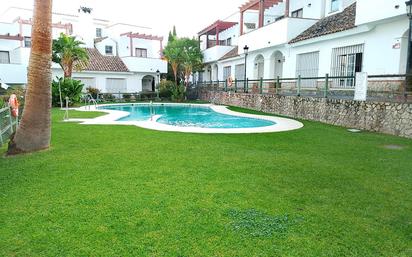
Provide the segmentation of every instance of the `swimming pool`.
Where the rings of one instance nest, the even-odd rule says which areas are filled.
[[[234,116],[217,112],[208,106],[192,105],[182,105],[152,104],[154,105],[147,104],[143,105],[119,105],[98,107],[100,108],[98,109],[124,111],[129,113],[129,115],[118,120],[119,121],[146,121],[152,119],[152,117],[157,117],[156,122],[168,125],[184,127],[215,128],[250,128],[272,126],[276,124],[275,122],[262,119]]]
[[[262,133],[288,131],[302,128],[303,124],[297,121],[290,119],[273,116],[258,115],[235,112],[230,110],[225,106],[219,106],[211,104],[175,104],[171,103],[163,104],[147,104],[137,103],[135,104],[114,104],[94,106],[85,106],[78,109],[80,111],[98,111],[107,113],[108,114],[92,119],[73,119],[68,121],[80,122],[86,125],[132,125],[148,129],[163,131],[169,131],[195,133],[214,133],[229,134],[252,133]]]

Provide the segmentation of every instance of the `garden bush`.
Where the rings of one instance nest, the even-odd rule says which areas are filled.
[[[89,94],[95,99],[97,99],[100,93],[100,90],[96,88],[90,87],[89,87],[86,89],[88,94]]]
[[[123,94],[123,100],[127,102],[129,102],[131,99],[132,95],[130,94]]]
[[[174,88],[176,87],[174,82],[172,81],[166,80],[162,80],[160,83],[159,88],[160,86],[159,96],[162,98],[171,98],[173,89]]]
[[[84,85],[81,81],[68,78],[58,78],[52,82],[52,102],[54,106],[60,106],[60,98],[59,85],[60,85],[63,104],[64,106],[65,104],[65,98],[68,97],[69,99],[69,105],[72,106],[76,103],[79,103],[81,99],[82,92]]]
[[[173,87],[172,91],[171,100],[175,102],[182,102],[185,98],[185,86],[181,84],[181,85],[174,87]]]

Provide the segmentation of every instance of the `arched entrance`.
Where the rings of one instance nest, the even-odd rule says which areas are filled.
[[[264,58],[263,56],[259,54],[260,55],[256,56],[254,63],[254,77],[255,79],[259,79],[264,78]]]
[[[400,48],[401,46],[400,55],[400,69],[399,73],[401,74],[405,74],[406,72],[408,48],[408,42],[409,30],[407,30],[403,35],[401,39],[400,40]]]
[[[218,79],[218,65],[216,64],[213,65],[212,74],[212,79],[213,81],[217,81]]]
[[[155,92],[155,80],[154,76],[148,75],[147,75],[142,78],[142,91],[145,92]]]
[[[283,65],[285,57],[284,56],[281,51],[276,51],[272,54],[271,59],[271,73],[273,74],[273,78],[277,78],[279,76],[280,78],[283,77]]]
[[[204,77],[206,81],[212,81],[212,68],[209,64],[208,67],[207,65],[205,69],[205,73]]]

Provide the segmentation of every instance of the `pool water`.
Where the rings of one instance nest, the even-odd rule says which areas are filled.
[[[151,105],[147,105],[116,105],[99,107],[99,109],[114,110],[129,112],[129,116],[120,119],[117,121],[147,121],[154,115],[161,115],[157,122],[164,124],[183,127],[218,128],[251,128],[271,126],[277,123],[267,120],[235,116],[231,115],[223,114],[216,112],[211,108],[207,106],[191,105],[167,105],[155,104]]]

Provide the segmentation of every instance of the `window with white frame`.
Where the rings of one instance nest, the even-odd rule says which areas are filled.
[[[113,46],[105,46],[105,54],[108,55],[113,55]]]
[[[330,5],[330,12],[335,12],[339,10],[340,4],[340,0],[331,0]]]
[[[102,38],[102,29],[100,28],[96,28],[96,37],[100,38],[101,36]]]
[[[10,62],[10,58],[9,53],[8,51],[0,51],[0,63],[7,64],[11,63]]]
[[[147,49],[141,48],[136,48],[135,51],[135,55],[136,57],[147,58]]]
[[[291,17],[296,18],[302,18],[303,16],[303,8],[296,10],[291,13]]]
[[[299,54],[297,55],[296,68],[296,77],[302,76],[300,77],[304,78],[311,78],[318,77],[319,69],[319,51],[315,51],[317,52],[312,52]],[[316,79],[304,79],[300,82],[302,86],[311,87],[316,87],[317,81]]]
[[[106,92],[109,93],[126,93],[127,91],[127,83],[126,79],[116,78],[107,78],[106,81]]]
[[[341,87],[353,87],[355,82],[355,76],[357,72],[362,72],[363,68],[363,57],[364,47],[363,43],[358,45],[348,46],[346,47],[334,48],[332,52],[332,65],[331,72],[334,77],[342,77],[335,80],[335,85]]]
[[[32,42],[31,37],[24,37],[24,47],[29,48],[32,46]]]
[[[223,69],[223,77],[225,80],[229,78],[231,75],[231,66],[225,66]]]

